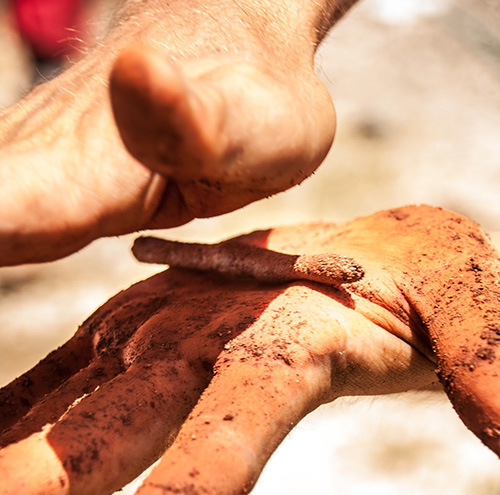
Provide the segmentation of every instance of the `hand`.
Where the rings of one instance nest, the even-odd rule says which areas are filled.
[[[179,1],[167,6],[156,0],[137,1],[123,0],[106,41],[57,78],[37,88],[19,104],[0,115],[0,213],[0,266],[57,259],[78,250],[99,237],[119,235],[149,228],[166,228],[181,225],[197,217],[206,217],[228,212],[298,184],[318,167],[331,145],[336,125],[334,107],[326,89],[314,73],[313,55],[324,34],[355,0],[319,2],[308,0],[251,0],[213,3]],[[121,138],[134,157],[127,152]]]
[[[320,224],[258,232],[239,238],[236,243],[307,255],[329,252],[354,257],[364,268],[365,276],[355,283],[330,285],[311,282],[266,283],[250,278],[172,268],[118,294],[89,318],[67,344],[47,357],[32,370],[3,389],[0,398],[4,449],[0,453],[0,475],[4,483],[0,493],[48,494],[53,493],[90,494],[109,493],[128,482],[162,454],[162,460],[140,490],[141,494],[197,493],[235,494],[249,492],[265,463],[287,432],[309,411],[340,396],[391,393],[424,386],[435,382],[435,367],[462,420],[495,452],[500,453],[497,428],[500,407],[494,390],[497,382],[495,358],[498,311],[499,261],[496,252],[477,225],[456,214],[429,207],[408,207],[382,212],[339,226]]]
[[[240,62],[234,57],[205,61],[184,61],[184,69],[170,62],[170,53],[136,46],[123,52],[114,66],[110,88],[114,114],[124,144],[134,157],[167,180],[168,207],[163,204],[148,221],[146,227],[152,228],[177,225],[193,218],[209,217],[235,210],[257,200],[283,191],[303,181],[320,165],[332,143],[336,126],[334,107],[326,89],[309,67],[293,66],[294,75],[279,63],[269,65],[262,61]]]

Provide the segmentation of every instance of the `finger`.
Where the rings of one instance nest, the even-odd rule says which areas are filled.
[[[194,372],[186,362],[173,360],[170,356],[162,356],[147,363],[135,363],[127,371],[101,387],[73,407],[51,430],[47,437],[48,442],[63,466],[73,495],[94,495],[111,493],[132,480],[157,459],[173,439],[183,421],[198,399],[209,378]]]
[[[135,364],[128,370],[78,402],[55,425],[46,425],[43,430],[0,450],[0,479],[10,481],[6,485],[8,494],[39,495],[69,494],[74,495],[102,495],[112,493],[136,477],[158,457],[172,440],[180,425],[200,395],[204,385],[185,363],[161,359],[147,364]],[[49,467],[51,471],[32,469],[35,463]]]
[[[280,357],[261,355],[259,359],[250,360],[248,355],[244,355],[245,362],[236,357],[229,362],[222,362],[213,380],[181,430],[176,440],[138,492],[142,495],[168,495],[178,493],[199,493],[228,495],[246,493],[251,489],[268,458],[284,437],[303,416],[317,405],[322,381],[314,369],[298,370],[290,366]]]
[[[81,369],[88,365],[94,354],[90,335],[85,329],[81,328],[67,343],[51,353],[30,370],[7,385],[0,390],[0,430],[2,431],[12,426],[29,411],[38,400],[58,387]]]
[[[441,266],[433,280],[429,280],[425,291],[430,297],[424,301],[414,298],[414,303],[428,328],[430,336],[434,343],[438,361],[437,373],[455,408],[466,425],[489,447],[500,456],[500,396],[498,392],[500,385],[500,277],[500,263],[485,238],[469,238],[474,249],[467,252],[475,255],[450,266]]]
[[[113,297],[86,320],[71,339],[58,349],[51,353],[33,368],[0,390],[0,425],[2,430],[9,428],[18,421],[44,396],[51,393],[83,368],[87,367],[97,352],[101,354],[114,345],[120,347],[133,332],[142,323],[164,303],[162,277],[156,276],[135,285]]]
[[[0,477],[1,481],[0,490],[1,495],[69,495],[69,483],[63,466],[48,442],[46,437],[51,427],[47,427],[42,431],[34,434],[19,443],[12,444],[0,450]]]
[[[2,430],[0,438],[0,447],[4,447],[27,437],[36,432],[41,431],[43,426],[47,424],[54,424],[68,409],[76,400],[94,391],[97,387],[102,385],[114,377],[124,369],[121,363],[116,357],[101,357],[84,369],[74,375],[56,389],[39,399],[27,413],[9,428]]]
[[[221,132],[224,116],[224,101],[220,93],[212,87],[201,82],[193,83],[187,80],[178,68],[157,52],[143,47],[129,48],[119,56],[115,64],[110,81],[111,100],[116,121],[125,146],[138,160],[164,175],[184,180],[210,176],[215,163],[220,159],[227,146],[226,138]]]
[[[378,246],[377,255],[382,259],[421,322],[420,326],[428,331],[427,337],[420,331],[421,341],[429,339],[437,358],[439,377],[452,403],[463,421],[486,445],[500,456],[500,395],[496,392],[500,386],[500,347],[500,264],[498,254],[486,235],[476,223],[458,214],[424,205],[407,207],[381,212],[349,224],[354,236],[349,240],[364,249],[373,249],[374,245]]]
[[[364,276],[363,268],[352,258],[330,254],[304,255],[292,255],[273,251],[257,246],[232,240],[212,245],[206,244],[184,243],[168,241],[152,237],[142,237],[135,240],[132,250],[138,260],[150,263],[163,263],[174,267],[217,272],[224,275],[234,277],[250,277],[268,283],[281,283],[299,280],[306,280],[333,285],[356,282]]]

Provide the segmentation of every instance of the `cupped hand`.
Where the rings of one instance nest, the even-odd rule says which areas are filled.
[[[1,391],[2,429],[0,458],[1,494],[38,493],[105,494],[121,487],[161,455],[162,460],[138,492],[145,494],[201,493],[236,494],[248,493],[272,452],[291,428],[309,411],[340,396],[389,393],[422,387],[436,381],[435,369],[463,421],[495,452],[500,453],[497,429],[500,406],[493,392],[497,382],[495,360],[500,276],[498,255],[480,228],[462,216],[430,207],[408,207],[382,212],[338,226],[321,224],[290,227],[253,233],[220,246],[236,260],[239,273],[231,273],[210,255],[200,258],[199,271],[172,268],[118,294],[91,316],[68,343]],[[263,248],[289,254],[312,255],[328,253],[355,259],[364,268],[364,277],[345,285],[335,276],[331,284],[306,281],[288,282],[261,281],[254,267]],[[171,259],[172,253],[157,247],[151,262]],[[144,258],[151,240],[137,245],[136,254]],[[176,264],[183,267],[183,246],[176,246]],[[259,264],[270,262],[267,253]]]
[[[331,146],[336,126],[334,107],[325,87],[313,73],[312,64],[287,70],[277,64],[266,64],[257,58],[242,63],[248,57],[234,54],[230,57],[203,55],[172,63],[172,53],[141,46],[123,50],[111,73],[110,102],[100,94],[87,96],[82,89],[68,105],[52,95],[71,86],[82,77],[93,79],[93,73],[86,59],[58,78],[40,87],[28,97],[25,106],[34,129],[24,127],[25,136],[0,118],[0,135],[15,136],[0,161],[0,176],[6,188],[0,206],[4,205],[0,235],[0,266],[53,260],[71,253],[100,237],[120,235],[146,229],[176,227],[192,220],[229,212],[292,187],[308,177],[320,164]],[[54,123],[51,113],[57,110],[58,119]],[[111,102],[116,122],[111,114]]]
[[[140,2],[123,1],[106,39],[58,77],[34,89],[20,104],[0,113],[0,184],[4,185],[0,195],[0,266],[53,260],[69,254],[100,237],[114,236],[150,228],[168,228],[181,225],[195,218],[222,214],[284,190],[304,180],[318,167],[330,147],[336,127],[334,106],[326,89],[314,72],[314,53],[322,37],[353,1],[333,4],[329,9],[310,1],[248,1],[245,6],[235,3],[176,2],[167,6],[155,0]]]
[[[167,51],[137,46],[123,51],[115,64],[111,76],[110,95],[116,122],[125,146],[135,158],[166,179],[165,204],[160,204],[148,227],[176,225],[192,218],[207,217],[228,212],[287,189],[307,178],[322,162],[332,143],[336,125],[333,103],[325,87],[307,65],[283,66],[278,59],[272,64],[260,57],[239,60],[234,55],[173,63]]]

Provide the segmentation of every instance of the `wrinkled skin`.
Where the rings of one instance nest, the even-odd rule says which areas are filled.
[[[218,0],[210,3],[203,0],[115,0],[116,9],[106,37],[60,76],[35,88],[20,103],[0,112],[0,266],[49,261],[71,254],[99,238],[151,229],[176,227],[194,219],[220,215],[285,190],[303,181],[319,166],[331,146],[336,127],[336,116],[331,96],[314,71],[314,54],[323,37],[356,0]]]
[[[454,213],[425,206],[412,206],[377,213],[342,225],[318,224],[281,228],[249,234],[233,242],[236,257],[242,243],[293,254],[333,253],[354,258],[364,269],[364,278],[350,284],[332,285],[306,281],[270,283],[243,276],[171,268],[129,288],[106,303],[80,327],[73,339],[1,391],[2,446],[0,457],[1,494],[38,493],[105,494],[121,487],[163,454],[162,460],[141,488],[139,494],[237,494],[249,492],[267,460],[285,435],[303,416],[321,404],[346,395],[383,394],[418,388],[434,383],[438,376],[462,420],[492,450],[500,454],[499,431],[500,400],[494,392],[498,383],[496,357],[500,331],[499,302],[500,288],[499,255],[476,223]]]

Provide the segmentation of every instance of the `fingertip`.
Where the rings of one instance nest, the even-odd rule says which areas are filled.
[[[135,239],[132,246],[131,251],[135,258],[139,261],[147,261],[147,256],[146,256],[148,244],[149,244],[148,237],[141,236]]]
[[[445,374],[441,372],[440,377],[454,407],[464,423],[487,447],[500,456],[500,399],[496,391],[498,387],[498,374],[493,363],[484,364],[477,366],[470,363],[462,367],[455,366],[452,372]]]
[[[147,263],[163,264],[167,264],[169,242],[165,240],[153,237],[146,236],[142,236],[135,239],[132,248],[132,252],[135,258],[139,261]]]
[[[309,125],[310,132],[308,137],[312,148],[315,154],[313,161],[319,165],[325,159],[331,148],[335,138],[337,127],[337,113],[333,98],[325,84],[315,76],[313,81],[314,89],[310,94],[314,94],[314,99],[309,106],[307,117],[314,120]]]
[[[159,147],[172,128],[171,118],[173,109],[181,103],[185,93],[185,86],[182,75],[175,65],[148,47],[134,46],[121,52],[114,65],[110,75],[110,97],[113,113],[119,133],[126,148],[133,156],[147,166],[154,168],[158,161]],[[166,139],[170,145],[172,140]]]
[[[125,146],[134,157],[154,171],[183,182],[210,177],[214,170],[218,173],[217,165],[227,145],[221,130],[224,112],[224,99],[214,84],[197,78],[191,80],[184,76],[184,72],[163,53],[148,47],[135,46],[123,51],[117,59],[110,76],[110,93],[113,112],[120,135]]]
[[[110,75],[110,89],[112,97],[117,96],[127,91],[135,91],[138,95],[142,94],[144,98],[148,96],[164,96],[164,93],[156,94],[164,86],[168,84],[169,91],[168,93],[169,99],[174,100],[182,95],[182,75],[178,68],[165,56],[161,53],[146,46],[135,45],[127,48],[120,53],[115,62]],[[172,83],[178,80],[178,84]]]

